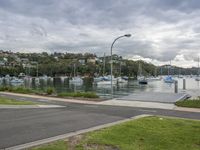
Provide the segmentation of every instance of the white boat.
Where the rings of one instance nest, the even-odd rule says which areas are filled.
[[[99,76],[101,77],[96,77],[94,78],[94,82],[98,82],[103,81],[103,76]]]
[[[37,76],[35,79],[35,83],[37,86],[40,85],[40,80]]]
[[[117,83],[128,83],[128,80],[123,79],[122,77],[117,77]]]
[[[103,76],[102,80],[98,82],[97,81],[97,85],[111,85],[111,75],[107,75],[109,76]],[[113,86],[117,84],[117,78],[114,78],[114,76],[112,76],[112,82]]]
[[[73,78],[69,80],[70,85],[71,84],[82,85],[83,83],[83,79],[79,77],[73,77]]]
[[[100,81],[96,83],[98,84],[96,85],[111,85],[111,81]]]
[[[10,75],[6,75],[4,78],[6,84],[9,84],[11,78]]]
[[[142,68],[140,62],[139,64],[138,70],[138,74],[139,76],[137,78],[139,84],[148,84],[148,82],[145,76],[142,75]]]
[[[138,78],[137,79],[139,84],[148,84],[148,83],[147,79],[143,76],[138,76]]]
[[[153,77],[148,77],[147,80],[150,81],[160,81],[162,78],[158,76],[157,77],[151,76]]]
[[[61,81],[64,82],[64,80],[68,78],[68,76],[60,76]]]
[[[15,76],[10,82],[12,84],[24,84],[24,80],[16,78]]]

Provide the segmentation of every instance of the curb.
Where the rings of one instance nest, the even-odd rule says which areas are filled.
[[[62,108],[67,106],[55,105],[0,105],[0,109],[24,109],[39,108]]]
[[[134,120],[145,117],[151,116],[153,115],[144,114],[142,115],[135,116],[127,119],[120,120],[115,122],[109,123],[102,125],[97,126],[86,129],[81,130],[60,135],[44,139],[28,143],[24,144],[11,147],[7,148],[4,149],[6,150],[20,150],[25,149],[36,146],[48,143],[59,140],[68,138],[74,136],[85,133],[101,129],[109,127],[115,125],[126,122],[132,120]]]

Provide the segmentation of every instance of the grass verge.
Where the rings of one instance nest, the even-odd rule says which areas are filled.
[[[0,87],[0,91],[9,92],[25,94],[29,94],[46,95],[50,95],[55,94],[55,89],[51,87],[45,88],[47,89],[39,90],[34,90],[29,88],[21,87],[14,87],[7,86],[3,87]],[[72,97],[83,98],[96,99],[100,97],[95,93],[93,92],[72,92],[68,93],[64,92],[66,93],[61,93],[57,94],[57,97]]]
[[[196,98],[198,99],[189,100],[191,99],[187,100],[177,101],[175,104],[178,106],[183,107],[196,108],[200,108],[200,97]]]
[[[159,117],[145,117],[147,118],[142,118],[117,125],[97,131],[91,132],[84,135],[81,135],[67,139],[67,144],[63,141],[54,142],[54,143],[35,148],[32,150],[50,150],[48,149],[61,150],[73,149],[76,150],[103,150],[107,149],[112,150],[139,150],[143,149],[148,150],[161,150],[165,149],[182,150],[200,150],[200,121],[189,120],[179,119],[163,118]]]
[[[22,86],[17,87],[5,86],[4,87],[0,87],[0,91],[11,92],[15,93],[28,94],[32,94],[45,95],[43,94],[49,95],[53,94],[55,92],[54,88],[49,87],[43,90],[39,90],[38,88],[38,90],[34,90],[29,88],[21,87]]]
[[[0,97],[0,105],[34,105],[38,104],[30,101],[20,101],[12,99],[4,98],[5,97]]]
[[[99,97],[96,93],[90,92],[73,92],[69,93],[60,93],[59,92],[58,97],[76,97],[91,98],[99,98]]]

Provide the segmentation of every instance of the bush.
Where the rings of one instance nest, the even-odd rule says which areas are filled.
[[[54,88],[50,87],[48,87],[46,91],[47,94],[50,95],[54,93],[55,92]]]
[[[61,97],[76,97],[91,98],[99,98],[98,94],[97,96],[96,93],[92,92],[72,92],[70,93],[59,93],[58,96]]]

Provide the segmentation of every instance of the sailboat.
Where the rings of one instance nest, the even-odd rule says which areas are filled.
[[[137,78],[139,84],[148,84],[148,82],[145,76],[142,75],[142,68],[140,62],[139,65],[138,72],[139,76]]]
[[[196,78],[195,79],[196,81],[200,81],[200,75],[199,77],[200,72],[199,63],[200,60],[198,56],[198,74]]]
[[[105,72],[105,52],[104,54],[103,69],[103,76],[101,76],[95,79],[97,82],[97,86],[106,86],[111,85],[111,75],[107,75],[106,77]],[[113,86],[116,85],[117,81],[116,77],[115,79],[114,76],[112,76],[112,80]]]
[[[121,61],[120,63],[120,70],[119,77],[117,77],[117,84],[124,84],[128,83],[128,79],[126,77],[126,79],[121,76]]]
[[[164,82],[167,83],[174,83],[175,80],[174,80],[170,74],[171,65],[171,61],[170,60],[170,65],[168,67],[168,76],[164,78]]]
[[[155,68],[155,69],[154,73],[155,71],[154,76],[151,76],[146,79],[149,81],[160,81],[162,78],[161,77],[157,75],[157,68]]]
[[[69,82],[70,84],[81,85],[83,84],[83,79],[78,76],[76,76],[76,67],[74,63],[74,77],[71,77],[73,78],[69,80]]]

